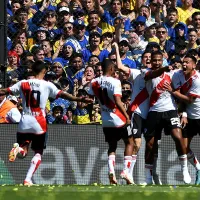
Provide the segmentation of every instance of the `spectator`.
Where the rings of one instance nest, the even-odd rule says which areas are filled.
[[[66,124],[67,117],[65,115],[64,117],[63,108],[60,106],[56,106],[54,107],[53,107],[52,111],[52,115],[47,115],[47,120],[48,124]]]
[[[19,57],[19,56],[16,51],[12,50],[8,52],[8,62],[7,71],[11,71],[17,69],[19,65],[20,60]]]
[[[48,40],[43,40],[41,44],[42,50],[43,48],[45,58],[43,59],[46,61],[52,62],[53,47],[52,46],[51,42]]]
[[[95,55],[91,55],[88,62],[89,65],[93,66],[100,62],[99,57]]]
[[[29,19],[28,21],[28,10],[24,8],[20,8],[15,12],[14,16],[16,20],[17,21],[13,21],[8,24],[8,36],[12,39],[14,39],[19,31],[24,30],[26,30],[28,37],[32,37],[34,32],[37,28]]]
[[[111,46],[113,42],[114,36],[113,38],[113,33],[109,32],[105,32],[102,36],[102,41],[103,43],[102,48],[105,49],[107,49],[110,53],[112,49],[112,47]]]
[[[95,74],[96,76],[95,75],[96,78],[102,76],[103,74],[102,66],[100,62],[96,64],[95,67]]]
[[[81,47],[81,49],[83,49],[87,48],[88,44],[88,36],[85,35],[86,29],[86,27],[84,21],[80,20],[75,20],[74,23],[74,29],[75,37],[79,43]]]
[[[43,48],[41,47],[34,46],[31,51],[32,55],[33,53],[34,61],[39,61],[37,60],[44,61],[44,59],[45,57]]]
[[[105,49],[101,50],[99,46],[101,42],[101,36],[99,32],[95,31],[90,33],[89,42],[89,47],[86,49],[82,50],[83,58],[84,62],[88,62],[91,55],[97,55],[99,58],[100,62],[102,62],[104,58],[107,58],[109,53],[109,51]]]
[[[54,59],[52,63],[52,67],[51,67],[53,72],[56,74],[56,78],[55,83],[57,83],[62,77],[66,77],[66,74],[64,68],[64,63],[63,63],[61,58],[57,58],[55,59]]]
[[[120,58],[121,56],[122,63],[128,65],[130,69],[131,68],[136,68],[136,64],[134,60],[133,59],[129,59],[127,56],[127,52],[128,52],[130,48],[129,43],[127,39],[122,39],[119,44]]]
[[[6,99],[6,97],[5,93],[0,93],[0,123],[18,123],[20,121],[21,117],[21,115],[19,111],[16,106],[17,105],[15,105],[10,101]]]
[[[90,13],[89,11],[88,18],[88,26],[86,28],[86,33],[85,33],[88,37],[90,34],[90,32],[97,31],[101,34],[102,34],[102,30],[99,26],[100,18],[99,13],[96,11],[91,11]]]
[[[90,117],[89,110],[86,103],[81,103],[77,102],[77,105],[75,109],[74,108],[73,117],[73,122],[76,124],[89,124],[90,122]],[[78,92],[77,97],[83,97],[88,96],[87,92],[83,89],[79,89]]]
[[[197,45],[197,30],[195,29],[189,29],[188,32],[188,41],[187,48],[188,50],[192,49],[196,49],[200,46]]]
[[[144,35],[145,30],[146,26],[146,17],[142,16],[138,16],[135,21],[134,23],[135,27],[135,31],[140,38],[141,40],[145,40]]]
[[[192,19],[192,23],[193,27],[197,30],[198,41],[197,42],[199,46],[200,42],[200,12],[195,12],[194,14],[193,12]]]

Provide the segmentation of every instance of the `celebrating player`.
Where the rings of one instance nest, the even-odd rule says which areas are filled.
[[[183,64],[183,70],[180,70],[175,73],[173,79],[172,78],[173,87],[176,91],[173,91],[172,87],[167,83],[164,85],[169,92],[174,96],[186,104],[186,115],[184,112],[182,115],[182,121],[186,123],[187,124],[183,124],[187,126],[183,129],[184,144],[186,145],[188,154],[187,155],[189,162],[195,167],[196,171],[196,179],[195,183],[196,185],[200,185],[200,164],[193,152],[190,148],[190,144],[192,140],[193,137],[199,133],[200,133],[200,73],[195,70],[197,61],[195,57],[193,56],[187,55],[184,57]]]
[[[164,85],[166,83],[172,84],[171,83],[173,73],[167,72],[171,67],[162,67],[163,56],[161,52],[157,51],[152,53],[151,58],[152,70],[144,69],[144,77],[146,81],[146,87],[149,94],[150,100],[150,107],[147,119],[147,123],[146,126],[147,130],[145,134],[146,144],[145,161],[146,175],[151,182],[152,176],[151,172],[153,165],[153,157],[157,142],[156,142],[160,137],[163,127],[166,133],[170,133],[175,143],[180,162],[183,175],[183,179],[185,183],[191,183],[191,178],[188,171],[187,162],[187,152],[186,147],[183,140],[180,121],[177,110],[177,106],[173,97],[169,92],[165,90]],[[158,69],[162,68],[164,73],[160,76],[156,78],[152,78],[152,72]]]
[[[10,93],[14,95],[20,95],[22,98],[22,103],[23,109],[22,116],[20,120],[17,132],[17,143],[14,144],[12,149],[9,154],[9,161],[11,162],[15,161],[16,157],[23,158],[27,155],[29,145],[31,142],[31,147],[35,154],[31,161],[30,167],[24,181],[24,185],[32,186],[32,177],[35,172],[39,166],[41,162],[41,157],[46,144],[46,139],[47,125],[45,115],[45,108],[47,101],[49,97],[54,98],[60,97],[66,99],[74,101],[82,101],[90,103],[93,101],[88,98],[75,97],[70,94],[57,89],[53,83],[44,81],[43,79],[47,71],[48,67],[44,62],[40,61],[36,61],[32,66],[32,70],[36,78],[27,80],[23,80],[17,83],[11,87],[5,89],[1,89],[0,92],[4,92],[5,94]]]
[[[145,128],[145,123],[149,109],[149,95],[146,89],[145,85],[145,81],[143,75],[140,70],[136,69],[131,69],[123,65],[121,61],[119,53],[118,46],[116,43],[113,43],[114,48],[115,46],[117,61],[117,67],[125,73],[129,75],[129,80],[132,82],[133,86],[133,91],[131,97],[131,102],[129,108],[129,113],[131,117],[132,127],[132,131],[134,142],[133,152],[132,159],[132,163],[130,169],[130,176],[132,176],[135,163],[136,163],[137,155],[141,145],[141,136]],[[160,181],[157,173],[156,173],[157,151],[154,155],[154,166],[152,174],[153,174],[153,179],[155,184],[161,184],[161,181]],[[141,56],[144,57],[144,56],[148,57],[147,62],[146,64],[145,62],[145,68],[147,63],[150,68],[151,66],[149,57],[151,56],[151,52],[143,52],[145,53]],[[163,73],[163,69],[159,69],[156,71],[152,72],[151,76],[158,76],[162,74]],[[148,180],[145,182],[149,183]],[[151,182],[152,184],[152,179]]]
[[[111,184],[118,184],[116,179],[114,165],[115,167],[115,154],[117,146],[117,142],[121,139],[123,139],[125,144],[124,161],[124,168],[121,173],[121,177],[127,181],[127,184],[133,184],[133,181],[128,172],[132,162],[133,140],[132,135],[130,129],[130,120],[128,115],[125,110],[121,101],[122,92],[121,89],[121,82],[117,79],[113,78],[115,71],[115,64],[109,59],[105,59],[102,64],[103,72],[103,76],[97,78],[92,80],[90,87],[89,94],[97,97],[101,108],[102,124],[105,137],[105,141],[108,142],[109,147],[108,150],[108,159],[109,175],[109,179]]]

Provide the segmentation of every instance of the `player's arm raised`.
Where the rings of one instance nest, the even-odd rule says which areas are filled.
[[[129,68],[124,66],[122,63],[119,52],[119,48],[117,43],[115,41],[112,45],[113,48],[115,49],[117,62],[117,67],[118,69],[123,71],[124,73],[129,74]]]

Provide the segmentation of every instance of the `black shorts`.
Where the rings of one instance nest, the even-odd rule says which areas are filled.
[[[184,129],[182,131],[184,139],[185,138],[191,138],[198,134],[200,134],[200,119],[189,119],[188,117],[188,123]]]
[[[23,144],[27,141],[29,141],[31,143],[31,147],[33,151],[38,150],[42,150],[46,148],[47,137],[47,133],[41,134],[24,133],[17,133],[17,144],[18,142],[19,146],[23,146]]]
[[[165,132],[171,134],[171,131],[176,128],[181,128],[180,119],[176,110],[169,110],[171,111],[162,112],[150,111],[148,114],[148,116],[146,122],[146,131],[144,135],[147,140],[147,138],[156,137],[159,141],[161,138],[161,134],[164,127]]]
[[[121,139],[127,139],[128,137],[132,137],[132,134],[130,126],[126,127],[128,126],[123,126],[125,127],[115,128],[109,128],[105,127],[103,128],[103,132],[105,136],[105,141],[109,143],[110,142],[116,142],[120,140]]]
[[[133,125],[132,126],[132,130],[133,138],[141,138],[142,132],[143,134],[146,127],[146,120],[144,119],[139,115],[135,113],[133,113],[132,116],[131,120]]]

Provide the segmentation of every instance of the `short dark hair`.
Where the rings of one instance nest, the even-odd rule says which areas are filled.
[[[188,53],[189,54],[185,54],[187,55],[183,58],[188,58],[192,59],[192,61],[196,64],[197,63],[197,59],[192,55]]]
[[[142,55],[141,57],[143,60],[143,58],[146,53],[151,53],[149,54],[153,53],[149,50],[145,50]]]
[[[42,61],[39,60],[35,62],[32,66],[32,70],[35,75],[37,75],[44,69],[48,69],[48,65]]]
[[[63,113],[63,109],[62,106],[55,106],[52,108],[52,112],[56,112],[54,111],[58,110],[62,113]]]
[[[110,59],[106,58],[107,59],[104,59],[102,63],[102,67],[103,73],[106,73],[111,66],[115,66],[115,65]]]
[[[156,51],[151,53],[151,57],[154,57],[156,55],[161,55],[163,58],[163,53],[160,51]]]
[[[192,15],[192,20],[198,15],[200,15],[200,12],[194,12]]]
[[[91,17],[89,16],[95,14],[99,16],[99,12],[95,10],[92,10],[94,11],[90,11],[88,14],[88,17]]]
[[[111,0],[110,3],[112,5],[114,1],[119,1],[121,4],[122,6],[122,0]]]
[[[167,15],[171,13],[175,13],[178,14],[178,10],[175,8],[171,7],[167,9]]]
[[[196,32],[197,34],[197,30],[194,28],[189,28],[188,30],[188,34],[192,32]]]

